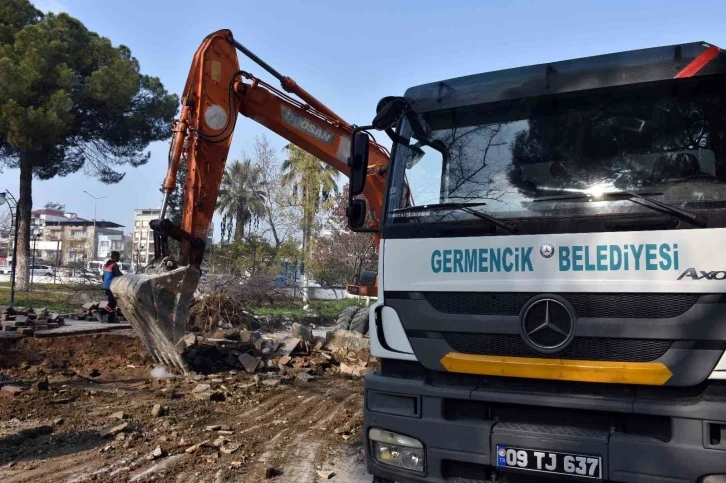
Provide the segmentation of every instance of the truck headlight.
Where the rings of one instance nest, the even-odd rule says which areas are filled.
[[[372,450],[373,456],[378,462],[407,470],[423,473],[425,465],[425,458],[423,445],[419,440],[396,433],[375,428],[369,430],[369,439],[372,444]]]

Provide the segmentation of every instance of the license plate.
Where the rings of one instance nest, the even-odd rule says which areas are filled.
[[[497,467],[517,469],[529,471],[581,477],[593,479],[602,479],[602,460],[601,456],[584,455],[549,451],[517,448],[500,445],[497,445]]]

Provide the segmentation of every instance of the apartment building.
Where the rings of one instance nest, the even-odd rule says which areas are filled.
[[[123,225],[106,220],[90,220],[78,217],[75,213],[66,212],[62,210],[46,208],[32,211],[31,235],[35,235],[31,240],[31,248],[35,253],[37,259],[56,264],[56,260],[61,265],[85,263],[96,258],[95,248],[100,236],[123,237]]]
[[[161,213],[160,208],[143,208],[134,210],[134,222],[133,241],[132,245],[133,249],[132,261],[139,267],[145,266],[153,259],[154,253],[154,243],[153,230],[149,227],[149,222],[159,218]]]
[[[153,231],[149,225],[150,221],[159,219],[162,211],[158,208],[145,208],[143,209],[135,209],[133,239],[132,243],[133,251],[132,261],[136,266],[141,267],[149,263],[154,258],[154,240]],[[209,228],[207,233],[206,248],[207,251],[211,249],[213,240],[214,227],[212,223]]]
[[[101,260],[109,259],[112,251],[117,251],[122,254],[122,259],[126,260],[131,258],[129,254],[124,254],[125,246],[125,240],[126,236],[121,233],[119,234],[103,233],[99,233],[97,238],[98,240],[97,254],[96,259]]]

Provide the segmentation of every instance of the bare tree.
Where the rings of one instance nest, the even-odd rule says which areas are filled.
[[[272,146],[268,138],[263,135],[255,138],[254,149],[254,162],[261,170],[262,189],[264,193],[264,222],[260,224],[258,228],[260,236],[271,239],[277,249],[286,242],[299,237],[300,208],[295,205],[290,188],[282,182],[282,176],[281,163],[278,157],[278,150]]]

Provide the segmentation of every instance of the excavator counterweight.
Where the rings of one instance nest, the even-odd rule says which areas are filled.
[[[219,30],[206,37],[195,54],[183,93],[181,114],[174,126],[167,174],[162,185],[165,193],[160,219],[151,223],[154,234],[154,262],[141,273],[120,277],[112,282],[111,289],[118,300],[123,312],[155,359],[159,362],[186,372],[188,368],[182,357],[181,342],[188,319],[190,304],[199,281],[205,240],[216,206],[216,201],[238,114],[243,115],[265,126],[346,175],[353,127],[296,83],[293,79],[283,76],[235,40],[230,30]],[[370,168],[364,193],[373,212],[380,217],[383,201],[384,176],[389,160],[387,150],[371,140]],[[177,172],[182,161],[186,168],[181,227],[165,219],[168,195],[176,188]],[[243,53],[280,81],[282,87],[289,95],[239,69],[237,50]],[[177,261],[170,256],[167,239],[172,237],[181,243],[181,256]]]

